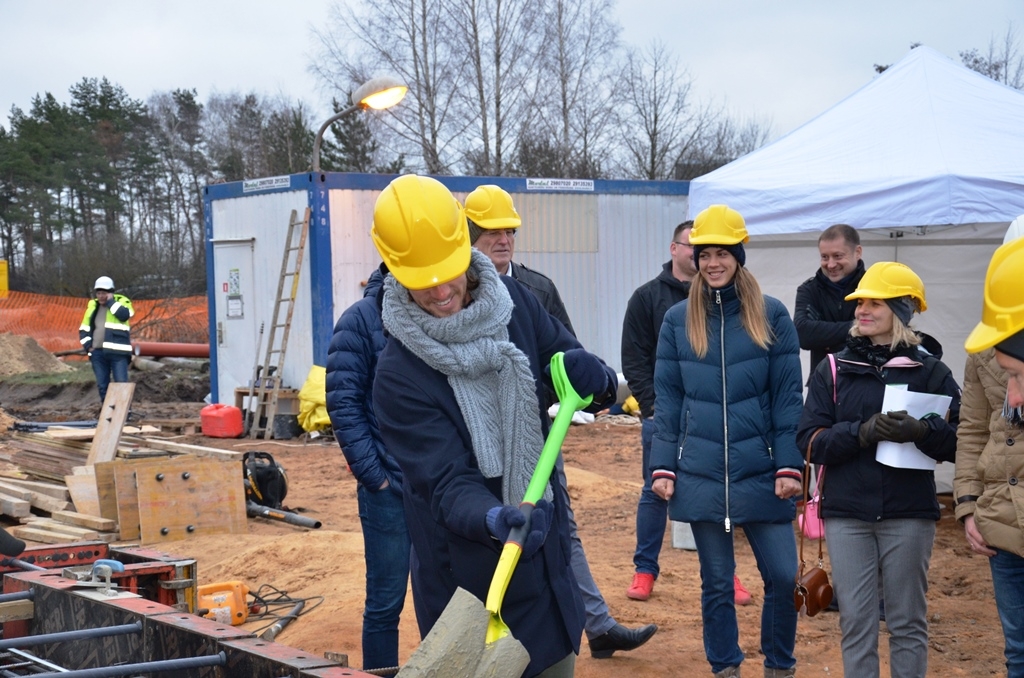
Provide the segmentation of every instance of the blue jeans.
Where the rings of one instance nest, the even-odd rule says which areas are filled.
[[[793,591],[797,568],[796,542],[792,524],[750,523],[742,526],[754,555],[764,583],[765,594],[761,620],[761,650],[765,658],[764,664],[766,668],[787,669],[795,666],[794,650],[797,620]],[[721,523],[693,522],[691,526],[698,553],[702,583],[702,598],[703,635],[706,656],[714,673],[742,664],[744,655],[739,646],[733,577],[735,572],[735,562],[732,532],[726,532]]]
[[[1008,678],[1024,678],[1024,558],[1012,553],[996,549],[997,554],[989,559],[997,607],[1005,639],[1005,653]]]
[[[642,449],[642,468],[644,483],[637,509],[636,522],[637,544],[633,560],[636,572],[653,574],[656,579],[659,574],[659,557],[663,542],[668,515],[668,502],[656,495],[651,488],[652,480],[649,464],[655,425],[653,418],[643,418],[641,423]]]
[[[102,349],[92,349],[90,359],[96,379],[101,403],[104,401],[110,382],[128,382],[128,367],[130,359],[130,353],[118,351],[106,351]]]
[[[406,596],[410,564],[410,542],[405,521],[402,497],[389,487],[372,493],[360,483],[357,490],[359,516],[363,530],[366,571],[366,595],[363,619],[362,637],[363,669],[373,669],[398,666],[399,622]]]

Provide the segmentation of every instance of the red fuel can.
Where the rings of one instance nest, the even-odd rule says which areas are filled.
[[[234,406],[223,404],[213,404],[203,407],[200,413],[203,436],[226,438],[236,438],[242,435],[243,431],[242,414],[240,409]]]

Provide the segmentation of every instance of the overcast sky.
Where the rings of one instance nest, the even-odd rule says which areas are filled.
[[[915,41],[923,43],[959,62],[958,51],[976,48],[986,52],[991,40],[1002,40],[1011,23],[1024,46],[1024,0],[858,0],[852,3],[811,0],[709,2],[705,0],[619,0],[616,11],[624,43],[640,47],[657,38],[672,49],[694,80],[698,97],[725,105],[738,118],[754,116],[771,124],[774,138],[788,132],[822,112],[873,78],[873,64],[897,62]],[[68,88],[85,77],[107,77],[137,99],[147,99],[153,92],[195,87],[204,102],[212,91],[278,94],[305,101],[320,119],[329,110],[307,68],[317,49],[310,28],[326,20],[330,0],[307,0],[301,4],[276,0],[97,0],[0,0],[0,125],[7,127],[12,104],[28,111],[33,95],[50,92],[63,102],[69,101]]]

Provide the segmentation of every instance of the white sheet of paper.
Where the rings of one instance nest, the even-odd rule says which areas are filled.
[[[951,402],[951,396],[937,395],[908,391],[906,385],[886,385],[881,412],[905,410],[912,416],[919,419],[930,414],[936,414],[945,417]],[[878,444],[876,454],[876,461],[892,467],[935,471],[936,461],[918,450],[914,443],[897,443],[885,441]]]

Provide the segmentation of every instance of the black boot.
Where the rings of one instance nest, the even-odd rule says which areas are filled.
[[[645,643],[659,630],[656,624],[650,624],[634,629],[630,629],[617,623],[608,632],[590,640],[589,645],[592,657],[599,659],[612,657],[614,651],[629,651],[637,648]]]

